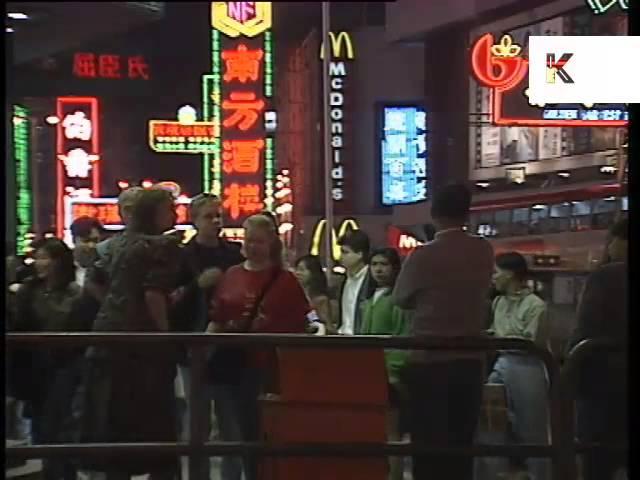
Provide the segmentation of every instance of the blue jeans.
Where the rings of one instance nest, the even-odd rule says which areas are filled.
[[[262,383],[260,372],[249,368],[238,382],[233,384],[217,384],[212,387],[215,411],[218,423],[221,440],[230,442],[245,441],[258,441],[260,428],[258,397],[261,391]],[[241,480],[243,469],[245,474],[245,480],[257,480],[257,462],[252,458],[231,457],[227,456],[222,458],[221,473],[222,480]]]
[[[503,384],[505,388],[508,416],[510,427],[507,439],[514,443],[537,444],[548,444],[548,421],[549,417],[548,402],[548,381],[544,366],[538,359],[528,355],[505,353],[501,353],[498,358],[489,377],[489,383]],[[546,480],[550,478],[550,460],[543,458],[525,460],[529,474],[536,480]]]

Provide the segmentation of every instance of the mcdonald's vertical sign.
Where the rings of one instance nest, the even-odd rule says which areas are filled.
[[[346,193],[350,178],[354,178],[348,172],[349,167],[353,168],[348,159],[346,152],[349,147],[348,139],[353,135],[349,130],[349,119],[345,112],[349,104],[348,91],[348,83],[349,63],[355,59],[355,53],[351,37],[348,33],[343,31],[337,34],[329,32],[330,45],[330,63],[329,67],[330,87],[329,99],[323,99],[329,102],[330,108],[330,122],[332,167],[331,174],[332,181],[331,190],[332,198],[337,207],[337,211],[348,211],[348,197]],[[323,59],[325,54],[325,47],[322,41],[320,48],[320,58]]]

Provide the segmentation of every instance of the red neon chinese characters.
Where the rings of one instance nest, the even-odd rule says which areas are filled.
[[[226,71],[223,78],[226,83],[236,79],[242,83],[246,83],[248,80],[257,81],[259,77],[260,67],[260,60],[262,60],[264,54],[261,49],[255,50],[248,50],[244,44],[240,44],[236,50],[226,50],[222,52],[222,58],[226,63]]]
[[[223,171],[228,174],[236,172],[250,174],[259,172],[261,152],[264,147],[264,140],[260,139],[258,140],[235,140],[223,142]]]
[[[76,53],[74,56],[74,60],[73,71],[74,75],[81,78],[94,78],[97,76],[96,61],[95,55],[92,53]]]
[[[492,34],[485,34],[474,45],[471,56],[473,73],[482,85],[501,91],[507,91],[512,89],[522,81],[528,72],[528,61],[520,56],[521,47],[513,43],[510,36],[504,35],[499,44],[494,45],[494,39]]]
[[[131,79],[141,78],[145,80],[150,80],[149,67],[142,56],[136,56],[128,58],[128,77]]]
[[[264,205],[262,201],[261,186],[257,184],[243,184],[233,183],[224,189],[224,198],[223,207],[228,210],[230,216],[233,220],[237,220],[241,214],[251,215],[261,211]]]
[[[99,55],[99,73],[100,77],[105,78],[117,79],[121,77],[120,70],[120,55],[112,55]]]
[[[256,101],[256,94],[249,92],[231,92],[229,100],[224,100],[222,104],[223,110],[233,110],[232,114],[224,120],[223,127],[232,127],[237,126],[240,130],[245,131],[254,126],[259,117],[259,113],[264,109],[266,103],[261,99]]]

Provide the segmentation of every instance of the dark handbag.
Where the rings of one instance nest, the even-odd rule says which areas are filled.
[[[249,364],[249,356],[246,347],[226,346],[217,346],[209,355],[207,362],[207,369],[208,377],[214,384],[233,384],[238,382],[242,379],[243,375]],[[241,327],[234,329],[231,333],[250,332],[258,313],[263,300],[270,289],[276,282],[280,276],[282,270],[278,268],[273,275],[265,285],[260,293],[257,297],[247,318],[248,322]]]

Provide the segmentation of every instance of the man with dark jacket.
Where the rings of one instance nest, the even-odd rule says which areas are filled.
[[[597,352],[591,357],[586,359],[580,368],[578,379],[577,406],[577,418],[578,438],[585,442],[628,444],[628,360],[626,355],[616,352]],[[569,349],[586,339],[610,339],[624,346],[628,341],[629,323],[628,300],[628,221],[622,220],[611,228],[611,239],[607,249],[610,262],[600,267],[590,275],[585,285],[577,313],[577,327],[569,344]],[[617,469],[626,467],[627,461],[624,455],[605,450],[601,451],[590,451],[585,458],[584,479],[588,480],[611,479]]]
[[[174,304],[172,311],[172,322],[174,330],[185,332],[204,332],[208,323],[208,309],[216,287],[227,268],[244,262],[240,244],[227,241],[220,237],[222,225],[222,206],[219,198],[211,194],[203,193],[193,198],[190,205],[190,214],[197,233],[182,249],[182,270],[180,282],[181,287],[173,294]],[[179,368],[187,405],[181,428],[184,439],[188,438],[188,411],[191,407],[189,360],[185,352]],[[205,411],[209,413],[213,393],[207,390],[200,397],[205,403]]]

